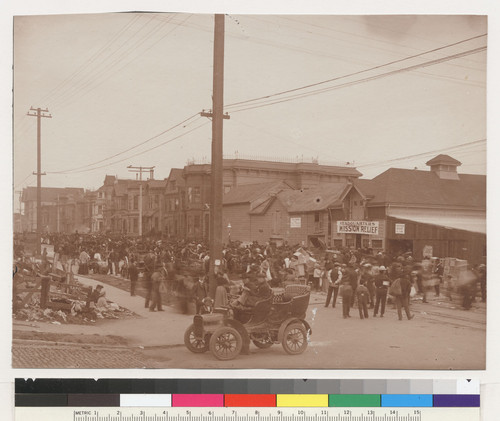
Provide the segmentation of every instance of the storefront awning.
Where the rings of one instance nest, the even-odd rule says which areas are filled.
[[[404,220],[420,223],[440,226],[445,228],[462,230],[479,233],[486,234],[486,218],[470,216],[461,217],[442,215],[425,215],[400,213],[395,211],[388,213],[388,216]]]

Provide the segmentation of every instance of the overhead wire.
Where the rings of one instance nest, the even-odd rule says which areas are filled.
[[[54,107],[60,106],[66,102],[72,97],[84,90],[86,93],[96,88],[91,86],[97,79],[104,75],[115,66],[123,61],[122,59],[136,50],[149,39],[166,26],[168,22],[159,23],[144,34],[138,36],[153,20],[152,16],[148,21],[143,24],[135,33],[131,35],[125,40],[92,71],[94,72],[85,76],[76,86],[72,91],[68,91],[66,96],[61,98],[52,105]]]
[[[184,120],[153,136],[135,145],[124,150],[102,159],[89,164],[84,165],[79,167],[58,171],[52,171],[47,173],[54,174],[65,174],[70,172],[74,172],[82,169],[90,167],[95,165],[112,159],[116,157],[124,154],[162,136],[172,130],[186,123],[184,128],[200,119],[199,113],[195,113]],[[196,115],[198,118],[191,122],[187,123],[188,121],[193,119]]]
[[[86,95],[100,86],[115,74],[119,72],[131,63],[136,60],[148,51],[173,32],[178,26],[177,24],[158,39],[154,41],[155,42],[146,48],[141,49],[140,53],[134,57],[130,60],[126,61],[123,65],[119,67],[111,73],[105,76],[106,77],[93,86],[89,87],[83,94],[80,98]],[[192,15],[188,15],[185,19],[186,22]],[[122,62],[120,60],[116,62]],[[140,44],[142,45],[145,41]]]
[[[289,16],[279,16],[279,18],[287,20],[322,29],[330,32],[334,32],[346,34],[350,36],[369,40],[394,46],[406,48],[410,48],[416,50],[420,50],[416,48],[408,45],[404,45],[398,44],[393,42],[367,36],[347,31],[343,31],[335,28],[322,26],[322,25],[315,24],[305,21],[298,21]],[[468,70],[478,70],[477,68],[466,66],[459,64],[453,64],[453,66],[464,68]],[[361,46],[363,44],[357,43]],[[353,42],[351,41],[344,41],[347,42]],[[389,51],[387,50],[381,50],[384,51]],[[301,30],[303,31],[303,27]]]
[[[442,152],[450,152],[457,149],[474,145],[484,144],[486,141],[486,139],[482,139],[473,141],[449,147],[428,151],[421,153],[409,155],[392,159],[370,162],[372,163],[358,164],[355,165],[356,168],[364,168],[374,166],[381,166],[386,165],[400,161],[402,161],[417,158],[424,156],[431,155]]]
[[[203,123],[186,132],[174,137],[155,146],[140,152],[134,154],[122,159],[103,165],[92,168],[85,169],[74,171],[59,172],[59,174],[73,174],[93,171],[99,169],[111,166],[125,161],[135,157],[139,156],[156,149],[160,147],[170,143],[191,133],[199,129],[207,124],[209,122],[205,121]],[[54,172],[47,172],[48,174],[52,174]]]
[[[260,100],[266,99],[314,87],[343,79],[349,77],[354,76],[385,67],[432,53],[476,39],[486,36],[488,34],[482,34],[440,47],[435,48],[424,52],[392,61],[365,69],[329,79],[295,88],[282,91],[271,94],[250,99],[229,104],[226,106],[227,108]]]
[[[486,50],[486,47],[481,47],[474,49],[459,53],[449,56],[437,59],[411,66],[364,78],[329,87],[314,90],[308,92],[291,95],[283,99],[279,99],[261,102],[247,107],[228,110],[229,112],[234,113],[273,105],[319,94],[346,87],[351,86],[386,77],[424,67],[426,67],[468,55],[477,53]],[[239,104],[243,105],[248,102],[254,102],[258,99],[254,99],[240,102]],[[269,98],[278,95],[282,95],[282,93],[265,96],[264,98]],[[300,89],[304,89],[304,87],[288,90],[291,91],[296,91]],[[231,107],[229,104],[225,109]],[[343,78],[342,76],[335,79]]]
[[[109,48],[113,45],[115,41],[119,39],[121,35],[125,33],[135,22],[141,19],[142,15],[135,15],[123,26],[105,43],[88,59],[84,62],[76,69],[65,79],[63,80],[57,85],[50,90],[47,94],[37,101],[38,104],[43,104],[47,100],[53,96],[55,92],[67,85],[80,74],[88,68]],[[106,55],[106,61],[109,57],[109,55]]]

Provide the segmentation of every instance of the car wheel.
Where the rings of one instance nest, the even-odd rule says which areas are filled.
[[[307,339],[307,332],[305,328],[302,324],[298,323],[292,323],[286,327],[284,331],[284,335],[282,341],[282,345],[285,351],[289,354],[295,355],[303,353],[307,347],[308,344]]]
[[[216,330],[211,336],[209,346],[212,353],[218,360],[230,360],[235,358],[240,352],[242,348],[242,337],[236,329],[228,326],[224,326]]]
[[[209,347],[208,340],[206,339],[199,339],[195,337],[194,330],[194,326],[192,323],[185,332],[184,337],[184,342],[186,346],[191,352],[196,353],[203,353],[207,351]]]

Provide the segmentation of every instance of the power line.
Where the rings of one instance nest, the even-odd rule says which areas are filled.
[[[333,78],[318,82],[287,90],[259,97],[230,104],[227,105],[227,108],[252,102],[264,99],[268,99],[277,96],[286,94],[332,82],[349,77],[354,76],[371,71],[408,60],[418,57],[467,42],[476,39],[486,36],[487,34],[480,35],[463,40],[427,51],[400,59],[389,62],[366,69]]]
[[[156,149],[169,143],[173,142],[173,141],[185,136],[190,133],[194,132],[208,123],[208,121],[204,121],[202,124],[188,131],[173,138],[163,142],[155,146],[143,151],[137,153],[125,158],[100,166],[92,168],[75,171],[59,172],[61,174],[73,174],[87,172],[111,166],[141,155]],[[52,172],[47,172],[50,173]]]
[[[90,92],[94,90],[100,86],[105,82],[112,76],[117,73],[144,54],[173,32],[180,24],[177,24],[165,34],[155,41],[149,46],[147,48],[141,49],[140,53],[134,57],[130,60],[126,62],[111,73],[107,75],[99,82],[93,86],[89,86],[87,90],[80,97],[87,95]],[[144,38],[138,44],[124,53],[112,63],[106,67],[108,68],[111,67],[118,63],[123,62],[122,58],[138,48],[142,44],[147,41],[147,39],[151,37],[150,33],[145,40]],[[155,33],[162,29],[169,21],[164,23],[158,28],[154,30]],[[87,81],[86,85],[80,87],[79,91],[80,91],[91,83],[93,81]],[[186,21],[193,15],[188,15],[184,21]]]
[[[134,23],[142,17],[140,15],[136,15],[128,22],[107,42],[95,53],[70,74],[69,76],[54,87],[39,100],[38,103],[43,103],[53,97],[57,100],[57,96],[62,97],[68,93],[68,89],[72,87],[67,88],[68,84],[91,65],[107,48],[111,47],[114,42]],[[23,115],[22,121],[15,123],[19,127],[26,121]],[[104,59],[104,61],[108,59],[109,55]],[[24,130],[20,130],[22,135]],[[61,93],[57,92],[61,90],[63,91]]]
[[[44,102],[52,96],[58,90],[62,88],[67,85],[70,81],[80,74],[90,66],[98,57],[102,55],[107,48],[111,47],[116,40],[125,32],[138,20],[143,16],[139,15],[135,15],[117,32],[96,52],[87,60],[65,79],[48,92],[39,102]],[[109,54],[106,58],[106,61],[109,57]]]
[[[22,181],[18,183],[14,186],[14,190],[15,190],[20,186],[24,184],[29,178],[33,176],[33,174],[31,173],[27,175]]]
[[[433,154],[441,152],[451,151],[459,148],[468,147],[472,145],[477,145],[486,142],[486,138],[474,141],[468,142],[451,147],[443,148],[416,154],[409,155],[402,157],[386,160],[373,162],[359,165],[355,165],[356,168],[363,168],[373,166],[380,166],[389,164],[400,161],[405,160],[416,158]]]
[[[197,112],[179,123],[139,143],[127,149],[110,156],[102,159],[98,161],[78,167],[70,169],[59,171],[47,172],[53,174],[63,174],[75,171],[96,165],[97,164],[107,161],[132,150],[145,144],[157,138],[178,127],[190,120],[194,117],[198,117],[198,119],[186,124],[185,128],[196,121],[200,118]]]
[[[233,110],[230,111],[233,113],[240,112],[272,105],[323,93],[342,88],[351,86],[370,81],[417,69],[430,66],[465,56],[473,54],[486,50],[487,47],[480,47],[478,48],[437,59],[404,68],[399,69],[373,76],[345,83],[298,94],[295,94],[280,100],[272,100],[268,102],[264,102],[244,108]],[[244,101],[241,103],[256,101],[255,100]],[[304,89],[304,87],[295,89],[293,90]]]
[[[334,27],[326,27],[321,25],[315,24],[308,22],[301,22],[288,16],[280,16],[278,18],[290,21],[300,23],[304,23],[307,25],[325,30],[331,32],[336,32],[349,35],[349,36],[354,37],[365,39],[379,43],[390,44],[388,45],[405,48],[409,48],[422,51],[423,50],[411,46],[399,44],[392,42],[358,34],[353,32],[338,30],[340,29],[334,29]],[[465,66],[457,64],[453,64],[453,66],[460,67],[470,70],[478,70],[477,68]],[[370,47],[383,51],[387,52],[392,50],[383,49],[379,47]],[[352,43],[352,41],[342,39],[334,38],[334,39],[346,42]],[[315,33],[322,36],[329,36],[317,32]],[[366,44],[358,43],[358,45],[367,46]],[[294,28],[293,25],[289,27]],[[401,32],[395,31],[397,33]]]
[[[72,91],[68,91],[65,98],[64,94],[54,106],[60,106],[70,98],[74,96],[94,83],[96,79],[100,77],[114,67],[118,63],[122,62],[122,58],[134,51],[154,34],[164,27],[169,22],[165,22],[157,25],[145,34],[140,36],[138,40],[134,38],[153,21],[152,16],[148,21],[143,24],[137,31],[126,39],[93,70],[94,74],[87,75],[80,81],[78,86]],[[95,89],[95,87],[85,91],[87,92],[92,89]],[[124,47],[125,45],[124,51],[120,51]],[[115,57],[118,52],[120,54]]]

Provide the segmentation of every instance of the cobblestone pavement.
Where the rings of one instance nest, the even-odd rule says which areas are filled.
[[[156,364],[144,358],[140,352],[124,347],[113,347],[93,346],[78,344],[56,344],[39,341],[14,341],[12,348],[12,368],[19,368],[132,368],[154,368]]]

